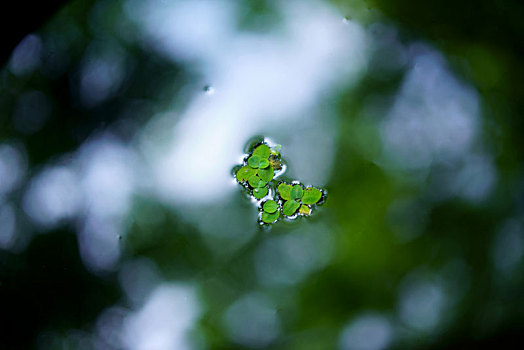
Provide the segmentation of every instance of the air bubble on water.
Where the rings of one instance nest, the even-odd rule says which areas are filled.
[[[215,93],[215,89],[210,85],[205,85],[203,89],[204,92],[208,95],[213,95]]]

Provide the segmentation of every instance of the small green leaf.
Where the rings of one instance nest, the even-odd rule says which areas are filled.
[[[278,190],[280,195],[282,199],[287,200],[291,200],[291,196],[290,194],[292,187],[293,186],[289,185],[283,183],[278,186]]]
[[[277,211],[276,211],[273,213],[263,212],[262,217],[263,222],[267,223],[271,223],[275,221],[279,218],[280,213]]]
[[[299,209],[299,213],[305,215],[310,215],[310,209],[309,207],[305,205],[301,205]]]
[[[250,177],[256,173],[256,170],[248,166],[245,166],[241,168],[237,171],[236,177],[239,182],[245,181],[243,180],[248,180],[249,178]]]
[[[260,157],[256,155],[252,155],[248,160],[248,165],[252,167],[253,168],[258,168],[260,161]]]
[[[292,216],[296,211],[299,207],[301,205],[297,202],[293,200],[289,200],[291,201],[286,201],[283,206],[283,213],[287,216]]]
[[[259,157],[261,159],[266,159],[269,157],[270,151],[268,146],[264,144],[262,144],[255,148],[255,149],[253,152],[254,157],[255,155]]]
[[[250,186],[255,188],[260,187],[262,187],[266,185],[266,182],[260,178],[256,175],[252,175],[248,180]]]
[[[266,168],[260,169],[259,167],[258,172],[258,176],[265,181],[268,182],[272,180],[274,175],[274,171],[272,167],[268,167]]]
[[[269,163],[268,159],[261,159],[259,163],[259,168],[266,168],[268,167],[270,163]]]
[[[278,206],[278,204],[273,200],[268,200],[268,201],[264,203],[263,208],[264,211],[268,213],[273,213],[277,210]]]
[[[294,199],[298,199],[302,198],[303,192],[303,190],[301,186],[299,185],[294,185],[291,190],[290,193],[291,198]]]
[[[303,198],[302,199],[302,203],[305,204],[314,204],[318,202],[321,198],[322,196],[322,192],[316,188],[308,187],[304,192]]]
[[[266,187],[258,187],[253,189],[253,196],[258,199],[260,199],[266,196],[268,192],[268,188]]]

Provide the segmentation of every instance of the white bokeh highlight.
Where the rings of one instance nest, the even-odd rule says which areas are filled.
[[[406,74],[398,95],[388,115],[383,122],[381,129],[385,152],[384,156],[391,161],[391,165],[399,166],[408,169],[416,169],[429,167],[433,162],[455,161],[462,159],[469,151],[480,128],[478,95],[472,88],[457,80],[449,71],[442,56],[426,47],[414,45],[413,49],[412,67]]]
[[[201,308],[194,289],[191,285],[172,284],[162,284],[155,289],[142,308],[130,314],[124,319],[121,338],[123,347],[130,350],[161,350],[178,349],[183,350],[192,348],[188,335],[199,316]]]
[[[199,70],[205,73],[205,81],[213,82],[213,87],[220,92],[210,96],[200,91],[189,104],[173,128],[170,141],[152,153],[150,147],[142,150],[146,159],[152,159],[151,165],[159,196],[172,204],[212,203],[232,192],[235,188],[230,185],[230,169],[247,139],[258,133],[269,133],[294,122],[321,117],[307,113],[327,94],[341,84],[354,84],[359,78],[367,58],[365,31],[356,23],[342,24],[338,14],[329,7],[316,3],[306,5],[297,1],[281,3],[284,22],[279,33],[235,33],[228,22],[235,10],[232,2],[222,2],[219,11],[215,2],[205,1],[163,3],[158,1],[149,1],[141,4],[131,1],[126,5],[131,18],[144,29],[144,42],[175,60],[195,59]],[[200,26],[197,31],[179,30],[183,22],[178,18],[194,18],[191,27]],[[329,160],[332,156],[333,147],[326,147],[319,158]],[[329,173],[331,164],[328,160],[324,166],[319,172]],[[162,30],[158,23],[171,23]]]
[[[271,342],[275,340],[280,333],[280,320],[276,312],[275,306],[264,294],[252,293],[242,297],[230,306],[227,310],[224,316],[224,323],[225,329],[232,341],[245,346],[253,348],[263,348],[268,346]]]
[[[352,320],[344,328],[339,339],[339,348],[342,350],[380,350],[388,348],[393,338],[393,331],[391,323],[386,316],[376,313],[369,312],[359,315]]]
[[[23,208],[27,215],[36,223],[41,226],[49,229],[60,223],[64,220],[72,218],[77,215],[78,211],[81,209],[82,189],[78,184],[78,176],[73,170],[66,166],[59,165],[45,169],[33,177],[25,194],[23,202]]]
[[[331,228],[321,225],[315,225],[311,225],[302,229],[289,233],[284,236],[279,236],[266,240],[257,250],[255,254],[255,264],[257,276],[262,284],[269,286],[291,286],[305,279],[309,274],[326,266],[330,260],[334,251],[334,245]]]
[[[401,286],[398,304],[398,314],[401,321],[412,330],[422,333],[430,333],[435,332],[442,323],[446,309],[449,304],[444,285],[437,279],[422,278],[408,276],[407,280]]]

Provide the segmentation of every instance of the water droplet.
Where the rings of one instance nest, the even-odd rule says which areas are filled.
[[[122,235],[118,235],[118,240],[122,240],[123,239]]]
[[[351,17],[347,16],[345,16],[342,21],[344,24],[350,23],[349,22],[351,19]]]
[[[215,93],[215,89],[211,86],[209,85],[205,85],[207,86],[204,86],[203,90],[207,95],[211,95]]]

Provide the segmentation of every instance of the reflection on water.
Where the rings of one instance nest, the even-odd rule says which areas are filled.
[[[41,58],[42,42],[41,38],[35,34],[30,34],[21,41],[12,53],[11,60],[9,65],[10,71],[17,75],[22,76],[30,73],[39,66]]]
[[[407,285],[402,288],[399,303],[399,315],[402,321],[406,323],[409,327],[419,331],[430,332],[438,326],[443,316],[443,310],[446,304],[446,295],[442,287],[438,282],[432,281],[408,281]]]
[[[259,348],[267,346],[276,339],[280,332],[280,322],[275,307],[266,296],[255,293],[244,296],[228,308],[224,318],[224,322],[226,330],[230,338],[235,342],[245,346]]]
[[[200,307],[192,287],[188,286],[173,284],[165,284],[158,287],[153,291],[147,301],[141,309],[129,315],[124,319],[122,333],[122,344],[124,348],[140,350],[151,349],[183,349],[188,348],[190,344],[187,338],[187,332],[192,327],[200,312]]]
[[[161,279],[157,268],[153,262],[145,258],[125,262],[122,266],[119,272],[119,282],[127,298],[135,305],[141,305],[146,299],[152,291],[155,286],[160,283]]]
[[[0,146],[0,196],[2,197],[6,196],[18,186],[24,177],[27,165],[26,162],[27,162],[23,146],[18,143],[13,144],[7,143],[2,143]]]
[[[336,15],[327,8],[304,7],[295,2],[283,9],[287,19],[284,33],[250,34],[234,32],[227,28],[233,23],[225,20],[233,14],[225,15],[232,3],[215,11],[216,3],[201,1],[197,2],[184,2],[179,6],[161,4],[144,10],[140,15],[144,22],[140,21],[153,42],[162,50],[170,49],[170,53],[177,60],[187,58],[181,52],[199,58],[203,65],[202,70],[220,93],[220,97],[209,99],[199,95],[195,95],[173,130],[172,141],[160,150],[161,154],[145,154],[146,158],[159,159],[157,163],[152,165],[159,190],[170,202],[210,203],[228,195],[234,188],[225,186],[230,165],[222,159],[234,159],[246,140],[255,134],[273,135],[297,122],[303,123],[312,118],[322,118],[319,114],[311,115],[308,111],[326,90],[333,89],[333,85],[344,78],[346,84],[355,81],[365,62],[365,40],[361,27],[356,23],[347,28],[333,23]],[[174,28],[164,28],[156,25],[172,15],[168,22],[176,26],[182,25],[176,18],[191,18],[185,11],[192,11],[195,6],[198,10],[197,22],[212,17],[196,31],[178,31]],[[176,35],[165,35],[163,30],[176,31]],[[178,171],[180,163],[184,165],[184,171]]]
[[[413,348],[424,342],[439,347],[440,336],[459,333],[471,326],[496,331],[498,326],[523,319],[497,301],[500,293],[520,308],[522,258],[524,249],[517,181],[493,149],[485,118],[483,97],[470,82],[458,75],[449,60],[430,43],[408,41],[402,31],[362,2],[341,10],[326,2],[274,1],[258,4],[229,1],[97,1],[87,10],[75,0],[39,31],[24,38],[13,52],[2,77],[0,105],[7,115],[0,141],[0,260],[9,262],[0,274],[0,292],[16,297],[25,285],[16,276],[29,280],[52,274],[30,248],[36,239],[51,240],[57,233],[74,232],[81,263],[58,268],[76,275],[86,269],[93,280],[78,282],[81,291],[96,281],[119,289],[120,297],[111,299],[102,287],[71,315],[57,321],[53,315],[21,315],[33,323],[23,338],[25,347],[91,349],[169,349],[250,347],[370,349]],[[267,232],[256,224],[257,209],[244,199],[230,173],[244,144],[255,135],[266,135],[282,144],[287,162],[287,176],[328,189],[330,199],[319,214],[305,221],[283,222]],[[43,269],[20,274],[35,259]],[[54,297],[37,291],[44,304]],[[517,152],[504,157],[518,163]],[[491,323],[482,318],[497,310]],[[51,252],[60,261],[62,249]],[[96,305],[96,316],[88,313]]]
[[[447,70],[440,55],[426,48],[415,46],[411,49],[411,60],[412,68],[407,72],[401,88],[393,106],[382,127],[382,135],[388,155],[395,158],[394,164],[409,168],[429,167],[433,162],[444,162],[455,161],[464,157],[470,149],[478,132],[479,104],[477,95],[468,87],[457,81]]]
[[[283,286],[296,284],[308,276],[312,272],[320,270],[328,264],[332,256],[334,250],[332,237],[328,227],[321,225],[309,225],[308,227],[289,233],[284,236],[271,238],[260,245],[255,254],[255,265],[258,278],[263,285],[276,286]]]
[[[41,129],[44,125],[49,116],[52,111],[52,102],[43,92],[36,90],[23,93],[19,98],[13,114],[13,124],[15,129],[23,134],[33,134]]]
[[[16,238],[16,219],[15,212],[13,208],[10,204],[6,203],[2,203],[0,207],[0,247],[3,249],[10,249],[12,246]]]
[[[57,166],[45,170],[34,176],[25,194],[24,203],[24,210],[29,217],[37,224],[46,228],[52,228],[63,220],[73,218],[77,215],[79,210],[81,209],[80,204],[81,197],[77,187],[78,181],[77,175],[70,169],[64,166]]]
[[[392,334],[392,326],[386,317],[379,314],[368,313],[359,316],[348,324],[344,329],[339,340],[340,348],[346,350],[356,349],[365,350],[376,350],[385,349],[390,346]]]
[[[0,146],[0,249],[17,251],[23,248],[23,244],[19,238],[19,233],[20,229],[17,224],[17,215],[16,208],[9,198],[12,194],[20,185],[24,179],[27,168],[27,162],[25,152],[22,145],[18,143],[2,143]]]
[[[125,66],[125,56],[122,48],[120,48],[114,43],[108,44],[94,43],[88,48],[88,52],[84,56],[78,84],[81,103],[88,108],[94,107],[98,105],[108,98],[118,90],[122,83],[124,75],[127,70]]]
[[[519,273],[518,271],[524,255],[524,232],[520,220],[508,220],[508,222],[504,223],[495,238],[493,245],[493,263],[496,269],[504,274],[509,275],[513,273]]]

